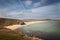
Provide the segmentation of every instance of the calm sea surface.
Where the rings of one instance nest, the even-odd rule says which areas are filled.
[[[43,38],[47,40],[55,40],[60,39],[60,21],[46,21],[48,22],[37,23],[25,26],[21,28],[16,29],[16,30],[21,31],[27,35],[32,36],[30,35],[35,35],[40,38]]]

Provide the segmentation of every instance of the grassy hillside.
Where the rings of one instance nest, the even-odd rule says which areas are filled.
[[[9,29],[2,28],[4,29],[0,29],[0,40],[21,40],[21,37],[20,39],[19,34]]]
[[[0,29],[0,40],[27,40],[29,39],[24,39],[19,32],[13,31],[9,29],[3,28],[4,29]]]
[[[8,26],[11,25],[20,24],[21,25],[25,24],[22,20],[14,19],[2,18],[0,18],[0,27]]]
[[[6,28],[2,28],[1,30],[0,28],[0,40],[41,40],[43,40],[35,37],[30,37],[26,35],[21,32],[14,31]],[[37,39],[35,39],[35,38],[36,38]]]

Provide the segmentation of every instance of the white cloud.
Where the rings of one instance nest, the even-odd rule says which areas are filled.
[[[31,0],[27,0],[23,2],[25,3],[24,4],[27,6],[32,5],[32,1]]]
[[[30,19],[28,18],[32,19],[37,18],[35,19],[46,18],[60,18],[60,3],[56,3],[58,4],[54,4],[42,7],[32,9],[20,11],[15,11],[17,10],[8,12],[8,9],[1,9],[0,12],[0,16],[13,18],[21,18],[26,19],[24,18]],[[3,14],[2,15],[2,13],[3,13]]]
[[[34,3],[33,2],[33,7],[38,7],[46,3],[48,1],[46,0],[41,0],[41,1]]]
[[[0,16],[4,17],[6,14],[8,10],[9,9],[4,8],[0,8]]]
[[[49,0],[41,0],[41,3],[44,3],[48,1]]]
[[[32,13],[35,14],[40,14],[36,17],[39,18],[58,18],[56,19],[60,18],[60,12],[59,5],[58,4],[60,4],[60,3],[56,3],[56,4],[54,4],[46,6],[33,9],[32,8]]]
[[[37,13],[44,14],[51,14],[51,12],[55,12],[54,13],[57,11],[60,11],[60,7],[59,9],[60,5],[60,3],[55,3],[57,4],[47,5],[49,6],[40,7],[33,9],[32,10],[33,13]]]
[[[36,2],[38,3],[34,3],[33,6],[34,7],[39,7],[41,4],[41,2]]]

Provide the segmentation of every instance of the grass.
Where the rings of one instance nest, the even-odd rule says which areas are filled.
[[[2,28],[1,30],[0,28],[0,40],[33,40],[32,37],[27,36],[24,34],[20,32],[14,31],[6,28]]]

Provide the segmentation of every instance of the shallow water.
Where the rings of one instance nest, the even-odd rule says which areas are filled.
[[[58,38],[59,39],[60,38],[60,21],[48,21],[48,22],[43,22],[43,23],[35,23],[35,24],[28,25],[21,28],[15,29],[19,31],[22,31],[24,33],[28,35],[31,35],[32,34],[32,35],[35,35],[39,37],[45,38],[46,40],[47,38],[51,40],[53,39],[53,40],[55,40],[55,38],[57,39]],[[54,36],[55,38],[53,38]],[[52,38],[52,39],[51,38]]]
[[[23,28],[22,29],[27,31],[27,30],[38,31],[48,32],[52,32],[59,31],[60,29],[60,21],[49,21],[47,22],[41,23],[37,23],[29,25],[22,27]],[[18,28],[19,29],[21,29],[22,28]]]

